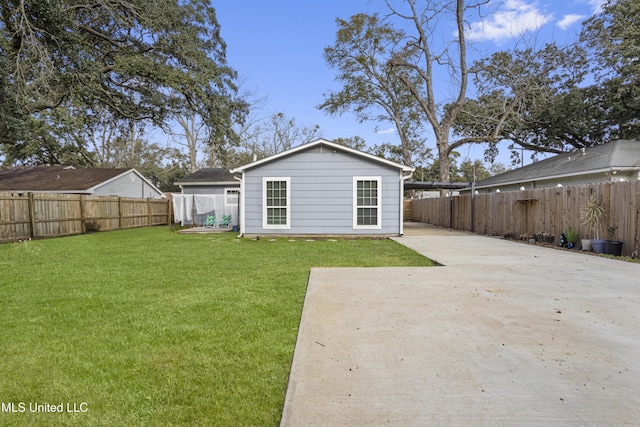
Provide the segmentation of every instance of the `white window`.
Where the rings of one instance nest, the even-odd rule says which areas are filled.
[[[381,229],[381,177],[353,177],[353,229]]]
[[[290,229],[290,196],[291,192],[290,185],[290,177],[263,177],[263,228],[268,229]]]
[[[225,201],[226,205],[238,205],[239,195],[239,189],[235,189],[227,188],[225,190]]]

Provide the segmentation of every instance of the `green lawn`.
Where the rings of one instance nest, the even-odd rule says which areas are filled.
[[[431,261],[390,240],[324,240],[309,242],[303,239],[252,240],[235,238],[235,234],[183,235],[169,232],[165,226],[0,245],[0,400],[2,406],[0,425],[183,426],[187,425],[274,426],[279,423],[309,271],[312,266],[428,266]],[[87,411],[72,413],[31,412],[30,404],[62,405]],[[16,412],[9,412],[11,401]]]

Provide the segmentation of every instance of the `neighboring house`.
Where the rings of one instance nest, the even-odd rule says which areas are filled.
[[[68,166],[21,166],[19,167],[10,167],[0,170],[0,191],[21,193],[28,192],[74,194],[83,194],[105,196],[115,196],[135,198],[162,198],[166,196],[146,178],[135,169],[78,169]]]
[[[403,204],[404,182],[412,176],[413,168],[322,139],[312,142],[240,167],[230,171],[241,176],[240,207],[240,232],[246,235],[274,234],[305,235],[403,235]]]
[[[538,188],[587,184],[607,182],[616,182],[640,179],[640,140],[619,140],[609,143],[590,147],[581,150],[562,154],[476,182],[475,188],[479,193],[501,191],[509,191]]]
[[[175,222],[200,225],[205,223],[207,216],[216,216],[216,221],[219,225],[223,215],[231,215],[231,226],[238,225],[238,206],[240,183],[227,168],[204,168],[174,182],[182,190],[180,195],[173,195],[174,214]]]

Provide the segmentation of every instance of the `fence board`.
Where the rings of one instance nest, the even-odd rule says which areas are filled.
[[[502,236],[506,235],[519,236],[527,234],[549,233],[558,242],[561,234],[571,227],[580,231],[581,238],[596,238],[593,232],[581,224],[580,211],[593,193],[602,196],[607,212],[602,229],[599,234],[601,238],[608,238],[608,227],[616,227],[617,238],[623,241],[623,255],[638,255],[640,218],[640,182],[636,181],[627,182],[594,184],[588,185],[481,194],[475,196],[474,220],[473,228],[471,222],[471,195],[454,196],[452,205],[453,209],[453,228],[489,235]],[[450,227],[450,214],[449,197],[443,198],[415,199],[411,201],[412,220],[445,227]]]
[[[84,195],[43,193],[0,193],[0,242],[21,240],[33,237],[51,237],[85,233],[87,222],[96,222],[102,231],[107,231],[117,229],[169,224],[169,202],[165,199],[140,199]]]

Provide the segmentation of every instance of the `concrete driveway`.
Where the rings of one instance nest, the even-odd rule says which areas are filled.
[[[420,268],[318,268],[311,271],[281,423],[282,426],[367,426],[378,425],[411,426],[440,425],[473,426],[606,426],[640,425],[640,265],[476,235],[408,224],[405,236],[393,239],[441,263],[444,267]]]

